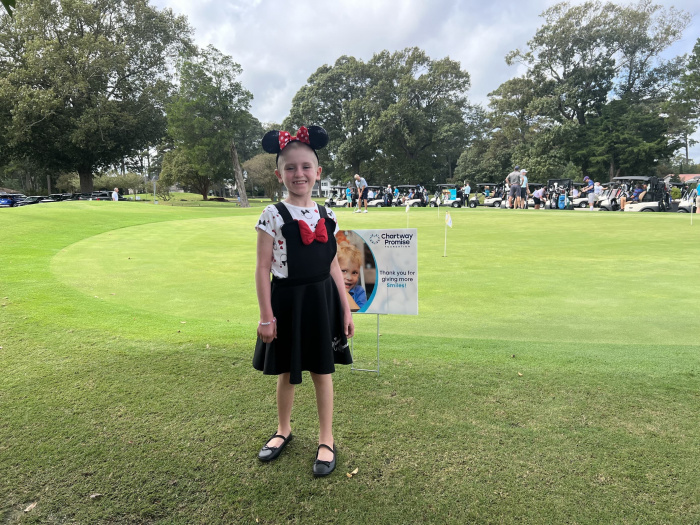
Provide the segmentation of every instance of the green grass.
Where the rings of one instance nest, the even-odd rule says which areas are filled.
[[[250,366],[258,312],[253,279],[257,208],[145,206],[133,203],[71,202],[0,210],[0,458],[0,523],[27,523],[697,523],[700,519],[700,477],[697,473],[697,452],[700,448],[700,365],[696,287],[700,250],[700,223],[690,227],[688,215],[489,210],[453,210],[445,258],[443,210],[411,209],[408,219],[419,235],[419,317],[381,317],[380,375],[339,368],[334,377],[336,392],[335,436],[339,451],[337,471],[329,478],[316,480],[311,475],[317,429],[313,388],[307,375],[298,389],[293,417],[294,440],[277,462],[259,465],[256,452],[275,428],[274,378],[261,376]],[[406,227],[407,214],[400,208],[372,210],[367,215],[338,210],[341,227],[348,229]],[[357,315],[356,360],[360,367],[374,366],[376,317]]]
[[[229,198],[224,202],[214,201],[210,200],[204,201],[201,194],[172,192],[169,200],[164,200],[156,195],[155,199],[158,205],[188,207],[219,207],[224,208],[237,207],[238,205],[236,198]],[[148,203],[153,204],[154,197],[153,193],[147,193],[135,195],[126,195],[126,199],[133,199],[138,196],[138,203]],[[270,198],[262,198],[257,197],[248,199],[251,207],[264,207],[271,203]],[[316,199],[320,202],[324,199]],[[209,198],[219,198],[215,196]]]

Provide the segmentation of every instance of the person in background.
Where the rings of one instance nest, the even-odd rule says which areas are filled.
[[[513,172],[508,175],[505,180],[505,184],[509,185],[509,189],[508,208],[518,207],[520,198],[520,188],[521,174],[519,165],[516,165]]]
[[[590,177],[586,176],[584,179],[584,187],[582,190],[583,193],[587,194],[589,206],[589,210],[593,210],[596,198],[595,189],[595,185],[593,181]]]
[[[535,191],[533,194],[534,208],[536,209],[540,209],[540,207],[543,203],[545,190],[544,186]]]
[[[522,168],[521,173],[521,191],[520,198],[521,196],[520,204],[520,208],[525,209],[527,206],[527,199],[529,191],[528,179],[527,174],[527,170]]]
[[[600,200],[603,190],[603,188],[600,182],[595,182],[594,187],[595,202],[594,203]]]
[[[360,213],[360,209],[364,202],[364,208],[363,213],[367,213],[368,191],[368,185],[365,179],[358,174],[354,174],[355,182],[358,192],[358,205],[356,213]]]
[[[471,190],[471,189],[470,185],[468,181],[465,181],[465,185],[463,190],[464,196],[464,205],[468,207]]]
[[[111,197],[113,201],[119,201],[118,188],[114,188],[114,190],[112,193]]]

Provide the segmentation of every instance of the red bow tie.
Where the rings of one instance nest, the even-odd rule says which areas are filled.
[[[304,245],[309,245],[315,240],[325,244],[328,240],[328,235],[325,223],[325,218],[320,218],[317,224],[315,232],[312,232],[309,226],[305,221],[297,220],[302,241]]]
[[[307,127],[301,126],[298,130],[296,136],[291,136],[290,132],[284,131],[279,131],[279,143],[280,151],[284,149],[289,143],[296,140],[306,144],[310,144],[309,133]]]

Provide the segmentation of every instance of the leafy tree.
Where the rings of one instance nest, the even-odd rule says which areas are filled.
[[[187,189],[191,189],[197,193],[202,194],[205,200],[211,187],[212,181],[207,175],[203,175],[195,166],[191,164],[184,149],[177,148],[166,153],[163,157],[161,170],[158,183],[168,187],[178,184]]]
[[[408,183],[426,182],[426,174],[435,173],[437,158],[442,155],[452,159],[446,176],[451,176],[458,154],[453,150],[456,143],[463,147],[466,142],[467,131],[463,116],[463,112],[467,106],[466,92],[470,86],[469,74],[461,69],[459,63],[446,58],[439,60],[432,60],[419,48],[408,48],[392,54],[384,51],[375,55],[369,63],[379,68],[380,78],[369,94],[373,104],[373,117],[370,123],[370,142],[390,160],[392,168],[397,174],[400,181]]]
[[[661,53],[680,38],[690,19],[687,13],[654,5],[648,0],[642,0],[635,5],[622,6],[608,2],[592,1],[573,6],[566,2],[557,4],[543,12],[545,23],[538,30],[525,51],[515,50],[506,57],[508,63],[520,62],[528,68],[525,78],[509,81],[491,95],[498,131],[510,135],[514,162],[536,168],[531,180],[543,179],[565,169],[573,161],[583,174],[601,176],[654,170],[656,164],[669,156],[669,150],[681,143],[675,138],[689,131],[678,117],[676,127],[668,128],[674,119],[660,120],[661,103],[668,98],[674,81],[681,72],[682,57],[667,61],[660,58]],[[505,119],[504,107],[513,114]],[[619,149],[623,146],[629,149],[626,154]],[[666,137],[670,130],[676,137]]]
[[[581,144],[585,145],[577,154],[588,157],[591,168],[591,174],[609,179],[621,175],[653,175],[659,160],[669,158],[677,147],[676,143],[668,140],[666,133],[668,128],[665,120],[648,105],[632,104],[626,99],[612,101],[603,108],[600,117],[594,117],[587,128],[580,128]]]
[[[689,148],[698,142],[690,138],[700,122],[700,37],[696,42],[692,54],[688,59],[683,72],[678,79],[673,91],[673,95],[665,105],[663,110],[669,115],[670,129],[670,135],[681,142],[686,156],[680,163],[690,165]]]
[[[590,115],[599,115],[613,91],[636,102],[658,100],[657,95],[669,86],[678,65],[664,62],[659,58],[661,53],[681,37],[691,18],[687,13],[654,5],[648,0],[641,0],[638,4],[629,6],[591,1],[572,6],[567,2],[556,4],[542,13],[545,23],[528,43],[528,51],[515,50],[507,55],[506,60],[509,64],[520,62],[528,67],[528,76],[537,88],[536,92],[538,113],[558,121],[573,120],[584,126]]]
[[[267,196],[273,201],[278,201],[282,193],[282,186],[277,178],[275,174],[276,167],[275,162],[275,156],[265,153],[256,156],[244,163],[243,168],[246,170],[248,177],[254,185],[263,187]]]
[[[197,173],[195,177],[188,171],[182,175],[206,200],[209,189],[215,183],[235,178],[238,189],[245,187],[236,144],[241,137],[253,142],[251,128],[257,133],[258,141],[262,134],[262,125],[248,112],[252,95],[236,79],[242,70],[238,64],[212,46],[180,61],[177,68],[180,81],[179,90],[167,108],[168,132],[174,141],[177,163],[184,164]],[[241,194],[242,206],[249,206],[244,190]],[[245,139],[239,142],[247,144]]]
[[[56,189],[61,192],[72,193],[77,193],[80,189],[80,181],[79,177],[77,173],[63,172],[58,178],[56,182]]]
[[[11,16],[0,16],[0,112],[0,131],[8,157],[16,159],[31,158],[43,167],[57,171],[78,171],[82,191],[92,191],[94,169],[118,163],[123,159],[154,144],[165,133],[163,102],[170,88],[169,58],[190,45],[190,29],[184,17],[176,17],[170,10],[160,11],[148,5],[147,0],[77,0],[61,3],[50,0],[27,2]]]
[[[283,123],[292,132],[303,124],[319,124],[326,128],[331,139],[328,148],[318,153],[328,175],[340,179],[362,172],[376,183],[409,183],[442,180],[451,176],[469,133],[464,117],[467,106],[466,90],[469,86],[469,75],[460,69],[459,64],[449,59],[431,60],[421,49],[409,48],[395,53],[379,52],[367,63],[345,56],[338,59],[334,65],[320,67],[295,96],[290,117]]]
[[[372,66],[352,57],[343,56],[338,58],[333,66],[325,65],[317,69],[294,97],[289,117],[283,123],[283,127],[293,133],[301,126],[315,124],[323,126],[329,133],[329,145],[323,150],[319,151],[319,159],[326,175],[333,177],[336,172],[340,175],[347,165],[353,174],[361,171],[363,163],[369,161],[376,151],[368,142],[367,133],[371,117],[367,97],[369,88],[375,82],[376,70]]]

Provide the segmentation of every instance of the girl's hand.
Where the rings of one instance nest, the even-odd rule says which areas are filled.
[[[352,338],[354,335],[354,324],[352,316],[348,309],[344,317],[344,323],[345,327],[344,328],[345,334],[347,338]]]
[[[258,324],[257,334],[260,339],[265,343],[269,343],[276,339],[277,333],[277,329],[276,320],[267,325]]]

